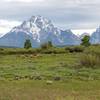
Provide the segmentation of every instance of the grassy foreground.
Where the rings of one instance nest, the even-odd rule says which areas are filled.
[[[62,53],[58,53],[54,54],[54,53],[49,54],[41,53],[37,54],[31,53],[27,54],[27,52],[25,53],[14,53],[18,49],[11,49],[11,53],[4,54],[4,52],[10,52],[10,50],[4,50],[2,55],[2,52],[1,51],[0,60],[0,100],[81,100],[100,100],[100,69],[98,68],[94,68],[96,69],[91,68],[81,67],[80,62],[80,58],[82,54],[83,53],[74,53],[76,52],[70,53],[66,52]],[[52,83],[48,84],[48,82],[49,81]],[[21,50],[17,51],[20,52],[20,51]]]
[[[44,82],[46,81],[43,81],[39,80],[41,81],[27,80],[22,80],[18,81],[0,81],[0,100],[81,100],[79,99],[84,100],[100,100],[100,81],[86,81],[88,82],[82,81],[74,80],[63,82],[55,82],[51,85],[48,85]]]

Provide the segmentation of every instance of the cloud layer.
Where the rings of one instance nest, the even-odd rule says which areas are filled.
[[[93,29],[97,27],[100,23],[100,0],[0,0],[0,19],[6,20],[23,21],[29,18],[33,15],[40,15],[45,17],[53,21],[54,24],[58,27],[63,29],[67,29],[69,28],[77,30],[78,29]],[[16,22],[15,25],[16,27]],[[0,25],[1,27],[1,23]]]
[[[22,23],[18,21],[14,21],[2,20],[1,18],[0,23],[0,36],[2,36],[6,33],[8,32],[14,27],[21,24]]]

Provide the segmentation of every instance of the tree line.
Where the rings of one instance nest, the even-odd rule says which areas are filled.
[[[86,35],[82,38],[81,43],[81,45],[83,46],[87,46],[86,47],[91,45],[90,42],[90,36]],[[53,47],[53,45],[51,41],[46,42],[48,43],[41,44],[41,48],[46,49],[52,47]],[[27,39],[24,44],[24,48],[27,49],[32,48],[32,45],[30,40],[28,39]]]

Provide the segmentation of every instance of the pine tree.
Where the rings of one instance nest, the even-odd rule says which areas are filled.
[[[84,39],[83,37],[81,45],[86,46],[90,46],[90,36],[86,36],[88,35],[84,36]]]
[[[31,42],[29,39],[27,39],[24,44],[24,48],[27,49],[31,48],[32,47]]]
[[[51,41],[48,41],[47,46],[48,44],[48,48],[53,47],[53,45]]]

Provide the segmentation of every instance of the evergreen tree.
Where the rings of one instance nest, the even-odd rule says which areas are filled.
[[[53,47],[53,45],[51,41],[48,41],[47,46],[48,44],[48,48],[51,47]]]
[[[24,47],[24,48],[28,49],[32,47],[31,42],[28,38],[25,42]]]
[[[90,39],[90,36],[86,36],[88,35],[84,36],[84,39],[83,37],[81,45],[86,46],[90,46],[90,41],[89,43]]]

